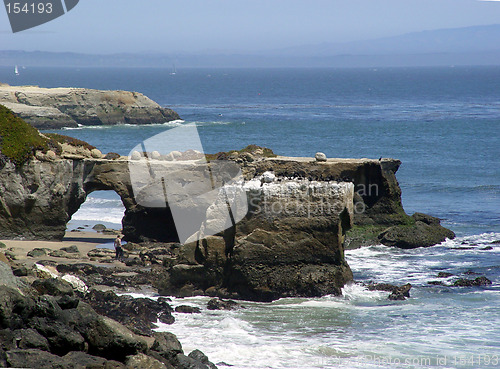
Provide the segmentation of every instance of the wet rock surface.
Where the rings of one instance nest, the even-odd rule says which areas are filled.
[[[409,292],[412,287],[413,286],[409,283],[402,286],[398,286],[390,284],[384,283],[373,284],[367,285],[367,288],[372,291],[386,291],[391,293],[388,297],[389,300],[405,300],[411,296]]]
[[[92,290],[85,296],[85,300],[97,312],[121,323],[136,333],[144,335],[150,335],[153,333],[152,329],[156,327],[154,324],[159,319],[162,323],[173,324],[175,320],[171,313],[173,309],[168,303],[165,298],[160,298],[156,301],[146,298],[135,298],[128,296],[119,296],[111,291],[106,291]]]
[[[120,296],[110,292],[91,291],[83,301],[77,292],[68,293],[67,285],[56,283],[56,278],[48,279],[37,279],[32,283],[37,289],[24,283],[8,271],[9,266],[0,261],[0,270],[5,278],[0,286],[0,367],[25,367],[55,369],[66,368],[175,368],[197,367],[202,368],[216,368],[201,352],[197,351],[190,356],[185,356],[181,345],[175,336],[169,332],[155,333],[151,332],[151,324],[157,317],[166,321],[173,321],[171,314],[172,309],[166,300],[161,298],[157,301]],[[106,312],[107,316],[100,315],[98,311]],[[133,326],[135,331],[130,330],[126,325]]]
[[[242,306],[236,302],[232,300],[224,300],[219,298],[215,298],[210,300],[207,304],[207,309],[210,310],[233,310],[237,309],[242,308]]]

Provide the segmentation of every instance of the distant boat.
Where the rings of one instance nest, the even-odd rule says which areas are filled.
[[[19,70],[17,65],[16,64],[15,69],[14,71],[15,75],[19,75]]]
[[[176,67],[174,63],[172,67],[172,73],[171,71],[170,75],[176,75]]]

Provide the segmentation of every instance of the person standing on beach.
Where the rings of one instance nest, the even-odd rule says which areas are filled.
[[[114,242],[115,252],[116,250],[115,258],[119,260],[121,260],[123,257],[123,250],[121,246],[121,238],[118,234]]]

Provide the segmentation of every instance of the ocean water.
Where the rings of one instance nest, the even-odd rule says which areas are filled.
[[[104,89],[122,89],[142,92],[164,106],[171,107],[181,115],[182,121],[144,126],[82,127],[62,132],[92,143],[103,151],[127,154],[138,143],[167,129],[195,121],[206,153],[224,151],[255,144],[272,148],[279,155],[312,156],[320,150],[330,157],[393,157],[403,161],[397,176],[403,192],[403,204],[408,213],[419,211],[443,218],[442,223],[457,233],[457,239],[427,249],[399,250],[380,245],[346,252],[346,257],[358,282],[412,283],[411,299],[400,302],[388,301],[387,293],[367,291],[360,283],[346,286],[342,297],[327,296],[317,299],[282,299],[269,304],[245,302],[246,309],[230,312],[204,312],[199,315],[176,315],[177,322],[171,326],[159,326],[178,335],[186,350],[199,347],[215,362],[224,362],[236,368],[428,368],[500,368],[500,244],[494,242],[500,239],[500,67],[339,69],[248,69],[178,70],[177,75],[169,75],[170,69],[56,69],[27,67],[16,77],[10,68],[0,68],[0,81],[12,84],[31,84],[46,87],[68,86]],[[70,227],[103,223],[118,227],[124,210],[120,198],[108,192],[94,192],[74,216]],[[484,275],[493,282],[492,286],[477,288],[455,288],[429,285],[441,270],[456,275],[444,281],[450,283],[456,278]],[[174,304],[189,304],[205,308],[207,298],[174,299]]]

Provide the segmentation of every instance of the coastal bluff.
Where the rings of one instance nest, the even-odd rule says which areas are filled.
[[[161,294],[182,296],[198,294],[263,301],[270,301],[281,297],[339,295],[342,287],[352,279],[352,273],[344,258],[344,249],[352,231],[378,228],[396,246],[399,241],[404,245],[425,232],[433,235],[425,242],[438,243],[454,234],[440,225],[437,219],[423,215],[410,217],[402,209],[399,189],[394,172],[401,162],[393,159],[374,160],[368,159],[330,159],[325,162],[318,162],[311,158],[272,157],[266,158],[253,154],[240,162],[246,182],[257,181],[262,184],[248,192],[253,204],[260,204],[260,212],[250,211],[244,219],[225,231],[190,243],[180,244],[176,236],[176,228],[169,208],[146,208],[136,203],[129,173],[128,158],[82,157],[63,152],[60,157],[40,153],[20,168],[8,161],[0,167],[0,238],[12,238],[56,240],[64,238],[67,223],[90,193],[100,190],[113,190],[119,195],[126,210],[122,223],[126,241],[146,245],[143,252],[145,259],[156,260],[164,267],[155,286]],[[355,192],[355,188],[364,184],[379,187],[378,193],[368,193],[362,196]],[[384,237],[375,237],[374,244],[384,242]],[[356,214],[357,209],[364,209],[362,214]],[[271,170],[274,176],[266,180]],[[370,225],[356,225],[356,220],[361,223]]]
[[[161,123],[181,119],[175,111],[161,106],[141,93],[125,91],[109,91],[80,88],[42,88],[35,86],[12,86],[0,83],[0,104],[5,106],[27,122],[39,129],[58,129],[68,127],[126,124],[144,124]]]
[[[409,216],[404,212],[401,201],[401,191],[395,175],[401,163],[395,159],[340,159],[287,157],[274,155],[271,150],[252,145],[242,150],[208,155],[190,151],[165,154],[134,152],[130,158],[111,153],[105,155],[87,143],[57,134],[43,135],[1,106],[0,118],[5,118],[5,129],[1,131],[0,176],[0,239],[62,240],[69,221],[93,191],[112,190],[119,195],[125,209],[122,223],[125,240],[141,249],[141,259],[134,262],[146,267],[153,262],[162,266],[153,285],[161,294],[179,296],[204,295],[263,301],[270,301],[281,297],[339,295],[343,286],[354,278],[344,256],[344,248],[378,243],[406,248],[430,246],[454,237],[454,233],[439,224],[439,219],[420,213]],[[231,187],[218,187],[217,193],[225,200],[206,207],[206,223],[191,231],[204,235],[180,241],[178,220],[174,219],[172,200],[187,187],[199,188],[200,175],[212,177],[206,169],[207,161],[209,166],[219,163],[239,168],[242,180],[234,186],[243,191],[244,214],[239,220],[210,233],[210,220],[224,223],[228,219],[218,215],[232,206],[227,200],[232,191]],[[147,206],[139,201],[141,192],[135,193],[131,168],[140,163],[147,173],[154,173],[157,167],[188,165],[192,170],[182,172],[182,179],[162,202],[162,206]],[[187,217],[179,225],[191,225],[194,219]],[[184,203],[189,208],[194,204],[189,195]],[[165,179],[157,177],[154,181],[163,184]],[[209,212],[215,213],[216,217],[209,217]]]

